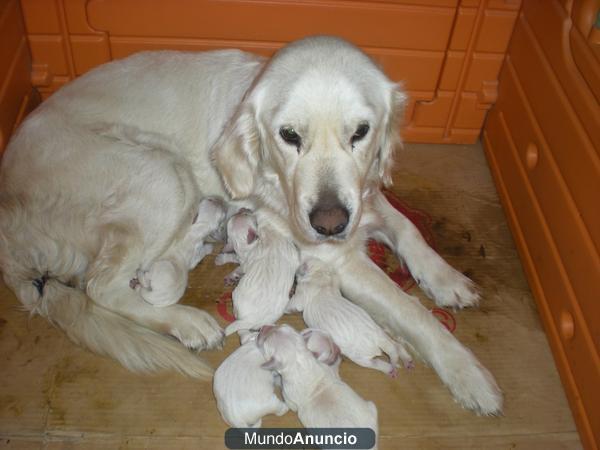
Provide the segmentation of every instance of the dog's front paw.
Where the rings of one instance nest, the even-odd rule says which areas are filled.
[[[199,351],[199,350],[219,348],[222,346],[224,335],[223,331],[214,318],[205,311],[191,307],[178,305],[177,318],[173,324],[169,333],[183,343],[187,347]]]
[[[429,297],[433,299],[438,306],[457,309],[479,305],[480,295],[476,286],[471,280],[461,273],[450,266],[442,260],[441,264],[437,264],[420,274],[414,275],[416,281],[419,286]]]
[[[446,373],[442,377],[445,383],[453,394],[455,400],[465,408],[474,411],[477,415],[497,416],[502,415],[503,395],[492,374],[484,367],[479,362],[469,351],[465,349],[467,353],[466,358],[456,357],[451,360],[448,357],[448,365],[444,371]]]

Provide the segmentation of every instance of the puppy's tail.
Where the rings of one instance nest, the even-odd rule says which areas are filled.
[[[131,371],[140,372],[153,372],[165,369],[170,369],[195,378],[207,379],[212,376],[213,371],[210,366],[175,340],[139,325],[94,303],[82,290],[70,287],[53,278],[22,281],[16,285],[11,277],[5,273],[5,280],[13,289],[24,305],[34,313],[39,314],[64,331],[72,341],[98,354],[113,358]]]

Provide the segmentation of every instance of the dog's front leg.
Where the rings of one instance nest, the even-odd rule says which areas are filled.
[[[477,305],[480,296],[473,282],[461,273],[453,268],[436,253],[426,242],[414,224],[391,205],[382,193],[379,191],[373,196],[372,205],[382,220],[382,225],[371,235],[376,239],[382,241],[393,249],[398,258],[407,265],[413,277],[421,289],[441,307],[460,308]]]
[[[356,253],[349,256],[339,271],[342,294],[366,310],[378,323],[393,335],[405,339],[414,349],[438,374],[458,402],[479,414],[488,415],[500,414],[502,407],[502,394],[490,372],[482,366],[475,356],[454,337],[416,298],[405,293],[380,269],[364,253]]]

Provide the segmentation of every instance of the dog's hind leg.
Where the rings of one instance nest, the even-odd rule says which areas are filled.
[[[501,392],[492,375],[467,348],[462,345],[416,298],[407,294],[363,253],[350,254],[342,267],[338,270],[343,295],[366,310],[377,322],[393,336],[402,337],[436,371],[444,383],[451,391],[457,401],[467,408],[484,415],[493,415],[501,413],[503,400]]]
[[[374,195],[372,205],[383,220],[383,226],[371,236],[383,242],[392,248],[400,260],[404,261],[421,289],[440,306],[447,307],[460,308],[477,305],[480,297],[474,283],[461,273],[453,268],[445,261],[429,246],[413,223],[392,206],[379,190]]]
[[[141,258],[142,246],[135,238],[140,233],[126,226],[113,224],[105,226],[103,231],[104,241],[99,253],[91,264],[87,274],[87,293],[91,299],[100,305],[154,331],[176,337],[187,347],[198,350],[217,347],[222,344],[223,334],[217,322],[206,312],[189,306],[177,305],[162,307],[155,307],[145,302],[140,295],[129,287],[131,277],[138,267]]]

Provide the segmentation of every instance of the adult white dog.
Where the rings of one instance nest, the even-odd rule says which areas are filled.
[[[378,188],[391,182],[392,154],[399,141],[397,127],[406,97],[363,52],[341,39],[315,36],[288,45],[267,62],[263,58],[237,51],[197,53],[163,52],[143,53],[102,66],[69,84],[46,101],[20,127],[5,152],[0,177],[0,262],[5,280],[28,310],[44,315],[77,342],[115,358],[134,371],[171,367],[197,377],[209,371],[202,361],[162,334],[177,335],[185,346],[198,349],[219,345],[223,333],[206,312],[180,305],[154,308],[129,287],[129,279],[138,267],[148,267],[181,244],[202,194],[253,200],[257,207],[270,208],[303,251],[330,263],[338,271],[344,296],[357,303],[393,335],[401,336],[433,367],[461,405],[487,415],[500,412],[503,398],[491,375],[416,299],[404,293],[362,251],[361,221],[367,205],[378,219],[368,232],[391,247],[403,259],[423,290],[441,306],[460,307],[475,305],[479,296],[468,279],[445,263],[425,242],[415,227],[388,203]]]

